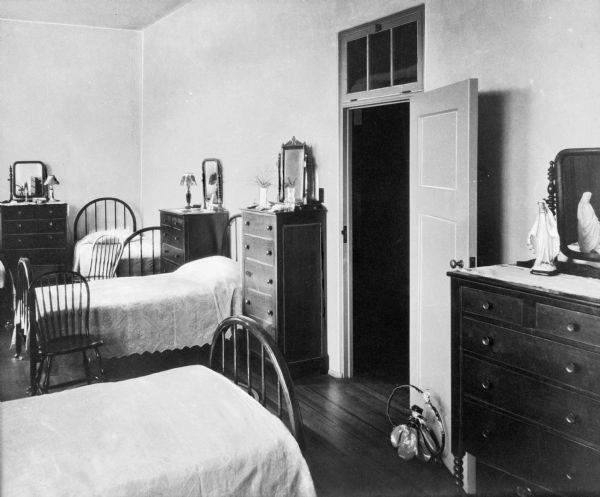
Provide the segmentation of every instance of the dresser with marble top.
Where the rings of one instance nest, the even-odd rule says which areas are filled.
[[[532,275],[529,269],[510,264],[450,271],[452,300],[452,451],[455,457],[455,475],[458,487],[463,485],[462,456],[468,452],[476,458],[476,494],[529,496],[544,495],[600,495],[600,279],[562,274],[551,276]]]

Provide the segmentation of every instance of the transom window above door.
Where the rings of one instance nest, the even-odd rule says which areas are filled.
[[[423,59],[424,5],[341,32],[339,36],[340,57],[341,63],[340,92],[344,102],[423,90]]]

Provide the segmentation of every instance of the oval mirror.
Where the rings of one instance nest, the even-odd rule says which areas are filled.
[[[212,210],[215,206],[221,209],[223,202],[223,188],[222,165],[219,159],[208,158],[203,160],[202,167],[203,197],[203,207]]]
[[[13,168],[11,186],[11,194],[14,199],[21,200],[45,197],[45,190],[44,183],[46,180],[46,168],[45,164],[39,161],[18,161],[13,164]]]

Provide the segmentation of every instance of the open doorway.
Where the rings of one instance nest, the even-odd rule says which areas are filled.
[[[384,377],[397,382],[408,382],[409,377],[409,138],[410,105],[406,102],[350,109],[348,117],[349,133],[349,174],[351,178],[351,198],[352,290],[353,368],[355,374],[366,373]]]

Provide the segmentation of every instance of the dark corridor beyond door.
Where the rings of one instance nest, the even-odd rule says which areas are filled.
[[[351,110],[350,115],[351,145],[352,211],[353,326],[354,374],[368,373],[384,376],[398,382],[407,382],[409,378],[409,103],[401,103]]]

